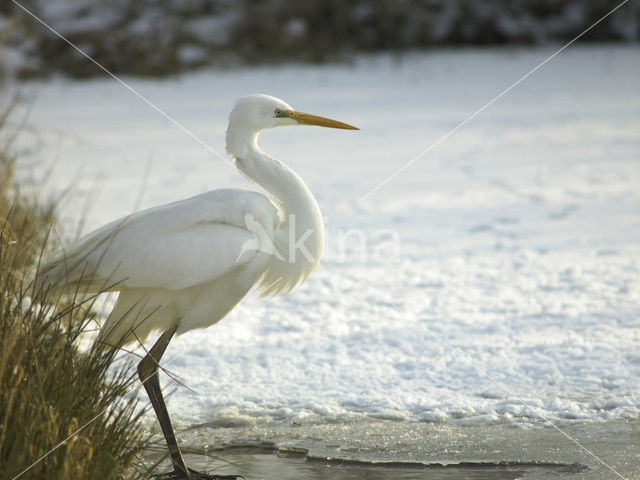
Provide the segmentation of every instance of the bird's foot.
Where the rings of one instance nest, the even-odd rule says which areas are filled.
[[[153,475],[151,480],[240,480],[245,480],[245,477],[238,475],[214,475],[198,472],[188,468],[189,473],[188,477],[184,472],[178,472],[174,471],[169,473]]]

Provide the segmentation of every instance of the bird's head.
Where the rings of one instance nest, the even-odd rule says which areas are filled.
[[[314,125],[333,128],[357,130],[356,127],[330,119],[297,111],[281,99],[263,94],[254,94],[240,97],[236,102],[229,118],[229,129],[242,126],[249,127],[258,131],[263,129],[291,125]]]
[[[227,132],[227,150],[233,154],[240,153],[231,151],[238,141],[253,142],[260,131],[269,128],[291,125],[314,125],[332,128],[358,130],[356,127],[331,119],[301,112],[294,109],[284,101],[272,96],[261,94],[253,94],[238,98],[230,114]]]

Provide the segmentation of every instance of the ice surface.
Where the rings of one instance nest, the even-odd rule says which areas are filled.
[[[553,52],[551,48],[442,51],[425,54],[362,57],[353,65],[214,70],[163,81],[123,79],[150,101],[223,155],[226,118],[236,96],[260,91],[282,97],[296,108],[356,124],[360,133],[308,128],[281,129],[263,134],[261,144],[266,151],[287,162],[309,183],[325,215],[328,242],[325,260],[308,282],[286,297],[248,300],[218,326],[179,337],[169,347],[164,364],[194,391],[165,382],[172,394],[168,407],[179,422],[238,425],[275,420],[311,424],[363,417],[469,425],[508,423],[521,426],[545,423],[637,419],[640,415],[640,100],[640,51],[635,47],[613,46],[577,47],[567,50],[363,201],[359,200]],[[26,87],[38,94],[29,120],[37,133],[22,145],[41,145],[22,164],[47,177],[52,192],[75,185],[62,210],[68,234],[83,214],[87,193],[91,197],[84,232],[137,208],[185,197],[213,188],[235,186],[251,188],[237,172],[115,81],[107,79],[82,83],[60,80]]]

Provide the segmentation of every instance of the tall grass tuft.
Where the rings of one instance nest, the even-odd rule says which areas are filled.
[[[55,220],[51,208],[43,208],[33,196],[21,193],[14,179],[15,157],[0,144],[0,478],[63,480],[111,479],[134,480],[145,475],[139,455],[145,443],[140,421],[141,411],[132,397],[126,395],[135,371],[127,364],[116,361],[115,352],[91,347],[79,350],[78,341],[82,333],[95,322],[92,305],[96,297],[62,300],[45,291],[35,291],[31,285],[32,269],[46,249],[48,233],[52,228]],[[0,133],[6,130],[6,115],[0,115]]]

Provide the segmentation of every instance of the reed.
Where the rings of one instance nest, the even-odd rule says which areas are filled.
[[[137,407],[135,398],[127,393],[135,371],[127,361],[120,360],[115,349],[79,348],[79,339],[96,321],[92,307],[97,297],[56,298],[49,292],[35,290],[32,282],[34,267],[49,246],[49,235],[55,223],[54,209],[42,203],[17,185],[14,176],[16,157],[9,151],[11,142],[0,142],[0,479],[101,479],[142,479],[147,473],[140,459],[140,453],[146,443],[140,420],[143,410]],[[0,114],[0,134],[6,132],[9,113]]]

